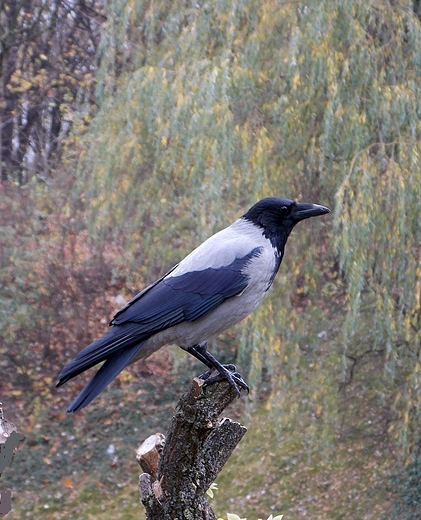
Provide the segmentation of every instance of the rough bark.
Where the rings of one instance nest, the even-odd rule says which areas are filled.
[[[206,498],[206,492],[247,430],[244,426],[227,418],[218,418],[224,409],[237,397],[235,390],[225,380],[203,388],[203,380],[195,378],[188,392],[182,396],[178,404],[164,443],[162,445],[162,434],[157,434],[146,441],[138,450],[138,460],[143,469],[148,468],[148,472],[139,476],[139,488],[142,502],[145,507],[148,520],[217,520]]]

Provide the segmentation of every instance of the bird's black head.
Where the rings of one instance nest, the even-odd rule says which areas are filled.
[[[302,220],[312,217],[330,213],[330,209],[326,207],[315,204],[297,202],[283,198],[270,197],[263,199],[258,202],[245,213],[242,218],[251,222],[255,225],[262,228],[264,234],[278,250],[282,255],[288,237],[295,225]]]

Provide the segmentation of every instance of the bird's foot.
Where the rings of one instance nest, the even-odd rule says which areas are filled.
[[[249,393],[249,387],[240,374],[238,373],[235,365],[231,364],[222,365],[212,354],[207,351],[207,344],[205,340],[204,342],[184,349],[206,365],[210,370],[200,376],[200,379],[204,380],[204,386],[207,386],[218,381],[227,380],[234,389],[240,398],[241,389],[245,389]]]
[[[199,376],[200,379],[207,380],[210,376],[216,372],[220,375],[217,369],[215,368],[211,368],[211,369],[207,371]],[[224,364],[223,367],[232,373],[233,373],[237,372],[237,368],[236,365],[232,364]]]
[[[226,379],[235,390],[239,398],[241,394],[241,389],[245,389],[249,394],[249,387],[240,374],[237,370],[235,365],[229,364],[227,365],[222,365],[216,369],[212,369],[199,376],[200,379],[204,380],[204,386],[208,386],[212,384]]]

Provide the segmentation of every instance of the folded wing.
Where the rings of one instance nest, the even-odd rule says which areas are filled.
[[[116,314],[111,322],[112,327],[103,337],[90,344],[77,355],[75,359],[65,366],[59,377],[58,387],[86,370],[103,361],[106,361],[91,381],[70,407],[70,412],[85,406],[97,395],[134,359],[146,340],[156,333],[186,321],[195,321],[214,309],[226,300],[241,293],[247,286],[249,281],[244,269],[253,257],[260,254],[262,248],[258,247],[243,257],[237,258],[229,265],[184,273],[178,276],[172,276],[172,271],[138,294],[122,309]]]

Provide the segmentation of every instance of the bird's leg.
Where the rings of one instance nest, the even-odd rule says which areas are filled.
[[[210,370],[204,374],[202,374],[201,378],[206,380],[206,377],[202,377],[206,375],[211,373],[215,368],[214,364],[209,360],[209,356],[214,359],[207,351],[206,347],[208,343],[204,342],[203,343],[189,347],[180,347],[189,353],[208,367]],[[232,364],[228,364],[226,365],[222,365],[232,372],[236,372],[236,366]]]
[[[203,363],[211,369],[209,372],[215,369],[219,366],[223,366],[224,367],[231,372],[235,372],[238,370],[234,364],[226,364],[222,365],[216,358],[207,351],[207,342],[203,342],[194,346],[193,349],[207,361]]]
[[[206,341],[201,343],[184,349],[206,365],[210,370],[199,377],[204,380],[206,385],[225,379],[234,387],[239,397],[240,393],[239,387],[243,388],[249,391],[249,387],[238,372],[235,365],[231,364],[223,365],[212,355],[207,350],[207,345]],[[211,374],[213,370],[217,370],[219,374],[212,376]]]

